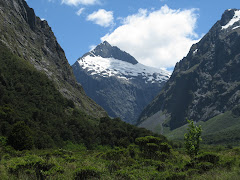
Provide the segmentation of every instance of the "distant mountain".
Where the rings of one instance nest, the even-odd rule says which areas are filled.
[[[107,115],[105,111],[86,95],[82,87],[76,81],[71,68],[66,58],[63,50],[58,43],[54,34],[46,21],[41,19],[35,15],[34,10],[28,6],[25,0],[0,0],[0,33],[1,31],[0,41],[11,50],[11,52],[23,58],[33,64],[36,69],[46,74],[54,83],[56,87],[63,96],[71,100],[83,111],[95,117],[102,117]]]
[[[176,65],[173,74],[160,93],[144,110],[141,115],[138,123],[140,127],[145,127],[155,132],[168,133],[169,130],[173,130],[186,124],[186,118],[192,119],[198,122],[205,122],[214,117],[219,117],[224,114],[229,113],[236,117],[240,115],[240,69],[240,10],[234,9],[230,9],[225,11],[222,17],[200,41],[192,46],[187,56],[178,63]],[[237,127],[235,122],[225,119],[218,120],[211,120],[212,124],[209,124],[205,127],[216,129],[210,133],[220,132],[220,130],[215,127],[224,127],[224,123],[228,127],[233,126]]]
[[[93,50],[87,53],[77,60],[77,61],[72,67],[77,80],[83,87],[89,97],[90,97],[105,109],[111,117],[119,117],[125,121],[134,124],[144,107],[153,100],[153,99],[161,89],[165,82],[169,79],[170,75],[167,71],[146,66],[138,62],[134,57],[115,46],[111,46],[107,41],[100,44]]]

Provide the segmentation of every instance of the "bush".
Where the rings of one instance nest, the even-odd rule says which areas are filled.
[[[28,126],[23,121],[19,121],[13,125],[13,129],[9,137],[8,138],[8,144],[15,148],[17,150],[27,150],[32,149],[34,142],[33,144],[32,132]]]
[[[133,174],[132,176],[129,172],[122,170],[120,170],[116,172],[117,179],[128,180],[130,180],[134,179]]]
[[[161,138],[157,137],[149,136],[144,137],[136,138],[135,142],[139,147],[143,157],[153,159],[159,159],[160,155],[164,154],[164,157],[166,154],[170,154],[171,150],[171,146],[162,140]]]
[[[219,162],[219,158],[220,159],[218,155],[214,153],[204,152],[206,153],[200,154],[200,155],[196,157],[196,161],[203,162],[209,162],[215,165]]]
[[[77,180],[81,180],[92,179],[97,178],[95,179],[100,179],[101,174],[96,168],[92,167],[83,167],[85,168],[80,168],[75,171],[74,179]]]
[[[130,158],[135,158],[136,154],[136,147],[137,149],[136,145],[129,145],[128,147],[129,155],[132,157]]]
[[[5,147],[7,143],[7,138],[2,136],[0,136],[0,147]]]
[[[197,169],[189,169],[186,173],[190,176],[192,176],[199,173],[199,170]]]
[[[165,143],[162,143],[158,146],[160,146],[160,151],[168,154],[170,153],[172,148],[169,144]]]
[[[169,158],[169,154],[164,152],[157,151],[155,154],[155,155],[154,159],[157,160],[163,161],[163,162],[167,160]]]
[[[172,169],[172,164],[166,163],[161,162],[161,163],[158,164],[156,170],[160,172],[163,172],[169,169]]]
[[[211,170],[214,166],[212,163],[208,162],[201,162],[197,164],[196,167],[199,171],[200,169],[200,172],[203,172]]]
[[[8,168],[10,173],[18,177],[20,173],[30,174],[35,176],[36,179],[44,179],[47,177],[52,176],[63,173],[64,171],[62,167],[52,163],[48,163],[46,162],[41,158],[35,155],[28,155],[28,156],[13,158],[10,161],[9,159],[9,163]]]
[[[124,158],[124,156],[127,156],[127,151],[125,149],[115,148],[115,149],[107,151],[107,152],[102,155],[103,158],[107,160],[119,161],[120,160]]]
[[[108,169],[110,173],[112,173],[116,171],[121,169],[121,166],[115,162],[113,162],[108,165],[107,166]]]
[[[185,180],[187,176],[188,175],[184,172],[180,172],[178,173],[170,173],[170,175],[165,179],[168,180]]]
[[[220,163],[220,167],[227,168],[228,170],[232,170],[231,169],[236,163],[236,159],[234,158],[225,158],[221,160]]]

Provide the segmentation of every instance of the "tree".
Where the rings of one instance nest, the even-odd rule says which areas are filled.
[[[13,125],[13,128],[11,133],[9,137],[8,138],[8,144],[9,144],[17,150],[22,150],[31,149],[33,146],[33,141],[32,132],[30,128],[24,123],[26,122],[20,121]]]
[[[202,129],[200,125],[199,126],[195,126],[193,121],[191,120],[187,120],[189,124],[188,127],[188,132],[184,134],[185,145],[186,151],[191,158],[192,158],[198,154],[200,146],[200,142],[202,141],[201,135]]]

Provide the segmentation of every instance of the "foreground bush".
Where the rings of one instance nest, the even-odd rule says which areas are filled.
[[[92,167],[83,167],[85,168],[80,168],[75,171],[75,174],[74,179],[76,180],[80,180],[95,179],[100,179],[101,175],[101,174],[96,168]]]

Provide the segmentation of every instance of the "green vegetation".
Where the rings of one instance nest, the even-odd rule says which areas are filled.
[[[202,135],[203,143],[206,144],[221,145],[225,145],[238,146],[240,142],[240,117],[239,115],[240,111],[240,107],[239,105],[232,109],[232,111],[228,111],[213,118],[205,122],[201,121],[196,123],[197,126],[201,125],[202,129]],[[166,134],[165,135],[171,140],[179,140],[183,141],[184,134],[187,132],[187,125],[185,125],[172,131]]]
[[[123,122],[119,119],[111,119],[108,117],[97,119],[90,116],[75,107],[73,102],[63,97],[55,87],[54,84],[45,74],[38,71],[28,62],[11,53],[1,42],[0,45],[0,126],[0,135],[8,138],[7,143],[16,149],[21,150],[35,148],[40,149],[62,147],[70,142],[74,144],[83,144],[89,149],[99,145],[121,146],[125,147],[134,142],[135,138],[154,134],[149,131],[142,129],[136,127]]]
[[[158,137],[148,136],[146,137],[136,138],[136,142],[125,147],[98,146],[91,150],[85,150],[87,149],[84,145],[74,144],[70,143],[60,149],[56,148],[41,150],[35,149],[31,150],[17,151],[6,144],[6,138],[0,136],[0,176],[2,180],[13,180],[17,179],[21,180],[30,179],[70,179],[129,179],[157,179],[162,180],[177,179],[218,179],[222,180],[229,179],[240,179],[240,148],[227,149],[223,147],[202,147],[199,154],[193,158],[190,158],[183,148],[174,149],[164,140]]]
[[[201,133],[202,131],[201,126],[195,126],[193,121],[188,120],[189,125],[188,126],[188,131],[184,136],[186,151],[189,156],[193,158],[194,157],[198,154],[200,146],[200,142],[202,141],[201,137]]]
[[[20,121],[14,124],[11,132],[8,138],[8,144],[9,144],[13,147],[18,150],[32,149],[33,145],[32,131],[31,130],[23,121]]]

